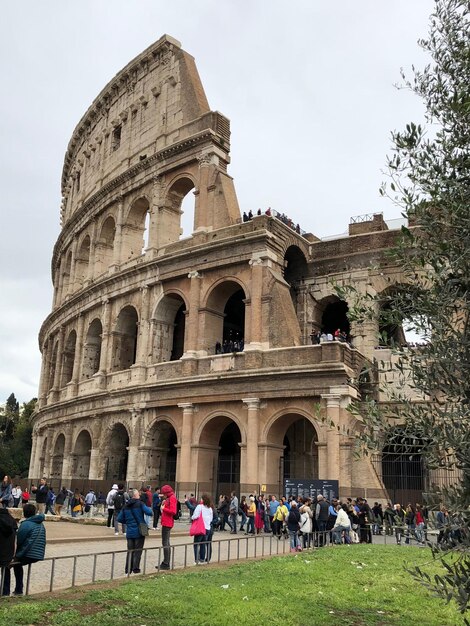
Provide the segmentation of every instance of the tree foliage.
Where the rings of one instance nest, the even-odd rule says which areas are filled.
[[[7,400],[5,405],[0,411],[0,472],[1,476],[7,475],[21,477],[25,477],[28,473],[31,450],[32,432],[31,417],[34,411],[36,404],[36,398],[34,398],[20,407],[13,392]]]
[[[403,131],[392,133],[392,153],[387,162],[388,181],[382,186],[381,193],[392,198],[408,221],[393,252],[393,261],[403,269],[409,288],[378,299],[376,295],[361,296],[352,289],[343,289],[340,295],[351,303],[350,314],[357,323],[381,315],[378,325],[383,328],[406,322],[413,333],[426,337],[426,342],[414,350],[397,343],[393,347],[403,381],[423,398],[423,402],[413,402],[401,388],[390,391],[391,403],[385,408],[372,398],[351,409],[364,421],[364,432],[361,438],[365,450],[376,449],[390,430],[395,418],[403,425],[405,436],[417,438],[423,442],[425,454],[430,466],[454,470],[460,479],[440,492],[439,496],[453,513],[454,530],[434,554],[445,562],[445,576],[430,578],[418,569],[413,575],[447,601],[456,600],[462,613],[470,609],[470,540],[468,531],[470,518],[470,264],[470,3],[466,0],[436,0],[427,38],[418,43],[430,55],[431,61],[422,71],[413,67],[411,79],[402,72],[403,84],[422,99],[425,107],[425,124],[409,123]],[[450,561],[446,555],[448,551],[453,551]]]

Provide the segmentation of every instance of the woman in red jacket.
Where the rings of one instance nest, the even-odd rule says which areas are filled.
[[[163,560],[160,566],[156,566],[157,569],[169,570],[170,568],[171,549],[170,544],[170,534],[174,524],[174,517],[177,512],[177,500],[172,488],[168,485],[164,485],[161,489],[160,493],[163,498],[161,506],[162,545],[163,547]]]

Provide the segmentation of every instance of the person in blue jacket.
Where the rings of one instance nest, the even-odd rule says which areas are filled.
[[[17,544],[15,558],[15,563],[13,567],[16,581],[14,595],[23,595],[23,566],[39,561],[44,560],[46,541],[46,533],[44,525],[45,514],[36,514],[36,509],[35,505],[28,503],[23,508],[23,514],[25,519],[20,524],[17,534]]]
[[[140,531],[139,524],[145,523],[144,515],[152,515],[152,510],[140,500],[140,492],[136,489],[132,489],[131,497],[118,516],[118,522],[126,525],[126,534],[128,554],[126,560],[125,573],[140,573],[140,560],[145,541],[145,536],[141,535]]]

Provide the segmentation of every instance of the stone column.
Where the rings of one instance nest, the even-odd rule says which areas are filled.
[[[97,376],[100,386],[103,387],[106,382],[106,374],[108,373],[111,361],[111,350],[112,348],[110,340],[112,331],[111,327],[112,321],[112,307],[113,309],[112,301],[106,299],[101,303],[104,305],[103,318],[103,325],[101,349],[99,370]]]
[[[73,465],[72,442],[72,424],[68,423],[65,427],[65,441],[63,458],[62,471],[62,479],[72,480],[73,476]]]
[[[90,459],[89,480],[102,480],[104,477],[101,470],[101,464],[102,452],[100,447],[92,447],[90,454]]]
[[[247,416],[246,445],[246,457],[244,467],[240,468],[244,475],[243,480],[240,476],[240,482],[246,485],[259,485],[258,460],[259,421],[259,412],[260,402],[259,398],[246,398],[241,401],[246,405],[248,414]]]
[[[149,318],[149,308],[150,302],[148,285],[144,285],[141,289],[141,300],[139,328],[139,335],[137,345],[136,365],[144,366],[148,364],[150,327]]]
[[[262,345],[262,293],[263,271],[263,260],[259,258],[249,260],[249,263],[252,269],[251,274],[251,291],[250,314],[250,333],[248,337],[245,337],[245,350],[254,350],[261,349]]]
[[[196,356],[199,347],[198,343],[199,335],[199,314],[201,275],[198,271],[194,270],[187,275],[190,280],[189,306],[186,321],[185,341],[184,352],[184,357],[192,357]]]
[[[48,347],[45,341],[42,346],[41,355],[42,355],[41,366],[41,370],[39,386],[38,393],[38,408],[40,409],[44,404],[46,399],[47,393],[47,373],[49,364],[47,359]]]
[[[38,463],[38,449],[39,435],[37,429],[33,427],[32,438],[32,447],[30,461],[28,476],[29,479],[37,478],[38,473],[39,471],[37,467]]]
[[[115,235],[114,244],[114,249],[113,262],[110,268],[113,271],[118,271],[122,260],[122,234],[123,212],[123,198],[121,195],[118,205],[118,209],[116,217]]]
[[[194,225],[194,231],[207,229],[209,225],[209,211],[208,202],[209,204],[208,190],[210,170],[212,160],[212,156],[209,154],[202,154],[198,157],[199,167],[199,179],[197,199],[197,205],[195,206]]]
[[[182,483],[187,483],[194,482],[194,469],[191,465],[191,455],[192,433],[195,406],[191,403],[179,403],[177,406],[183,410],[183,415],[181,437],[177,466],[177,482]]]
[[[338,395],[324,394],[321,399],[326,400],[326,412],[328,421],[332,421],[333,425],[328,427],[327,436],[327,460],[328,474],[325,478],[332,480],[340,480],[340,434],[337,428],[340,424],[340,403],[341,397]]]
[[[72,387],[72,391],[74,395],[76,395],[82,366],[82,359],[84,339],[84,315],[80,314],[78,318],[77,331],[76,347],[75,354],[72,377],[70,382]]]
[[[95,259],[97,231],[96,220],[92,220],[92,230],[90,238],[90,248],[87,275],[84,282],[85,286],[89,284],[93,281],[95,273]]]
[[[149,232],[147,252],[151,251],[153,255],[160,246],[160,229],[161,225],[160,220],[161,212],[158,210],[162,200],[162,176],[156,176],[153,180],[151,195],[151,200],[149,208]]]
[[[55,367],[52,391],[57,392],[60,387],[60,379],[62,367],[65,328],[63,326],[59,328],[58,345]]]

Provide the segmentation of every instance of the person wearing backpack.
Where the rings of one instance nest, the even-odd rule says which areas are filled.
[[[124,491],[124,484],[120,483],[116,492],[113,498],[114,512],[114,522],[115,536],[119,535],[119,527],[118,516],[121,511],[129,501],[129,494]],[[122,534],[126,534],[126,525],[122,523]]]
[[[140,573],[140,563],[142,551],[145,541],[145,535],[141,535],[140,526],[145,524],[144,516],[151,514],[151,509],[140,500],[140,495],[139,490],[133,489],[131,493],[131,497],[120,511],[116,516],[117,521],[126,526],[126,534],[128,554],[126,560],[125,573]]]
[[[161,505],[162,544],[164,557],[160,566],[156,566],[157,569],[168,570],[170,569],[170,561],[171,555],[170,538],[171,530],[174,525],[174,521],[178,511],[177,500],[172,488],[168,484],[161,487],[161,495],[164,499]]]
[[[40,561],[44,560],[46,543],[46,533],[44,525],[45,514],[36,514],[36,507],[32,504],[26,504],[23,508],[23,514],[25,519],[21,522],[17,535],[17,544],[15,558],[15,563],[13,567],[16,581],[15,588],[13,595],[19,596],[23,595],[23,566]]]

